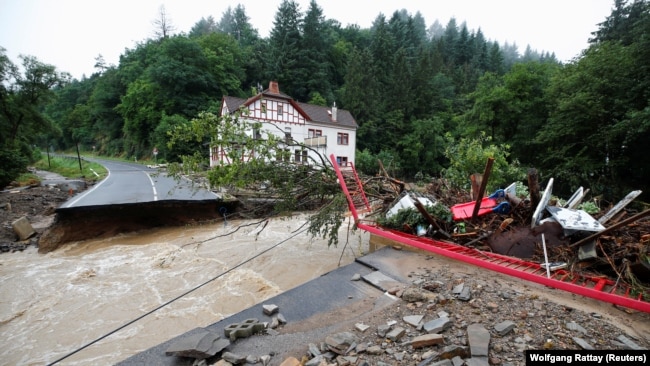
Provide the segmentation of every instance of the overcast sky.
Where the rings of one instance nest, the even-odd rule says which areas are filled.
[[[164,5],[168,16],[178,32],[189,32],[193,25],[203,17],[213,16],[217,22],[228,6],[243,4],[252,24],[264,38],[268,36],[281,0],[103,0],[0,0],[0,46],[4,48],[12,62],[19,64],[19,54],[34,56],[42,62],[55,65],[59,71],[68,71],[76,78],[93,74],[95,59],[101,53],[107,63],[118,65],[120,54],[153,35],[154,27],[152,23],[158,16],[160,6]],[[382,12],[389,19],[395,10],[405,9],[412,15],[419,11],[429,27],[436,19],[444,26],[453,16],[459,25],[465,20],[470,31],[480,28],[487,39],[517,44],[521,54],[529,44],[534,50],[554,52],[560,61],[569,61],[587,47],[587,42],[597,27],[611,12],[614,0],[398,0],[316,0],[327,19],[335,19],[343,25],[356,24],[363,28],[370,27],[374,19]],[[297,0],[303,13],[308,9],[309,0]]]

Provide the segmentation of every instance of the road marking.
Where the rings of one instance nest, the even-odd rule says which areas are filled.
[[[89,190],[88,190],[83,193],[77,198],[72,201],[61,206],[62,208],[67,207],[71,207],[75,204],[100,186],[104,183],[109,179],[111,173],[109,169],[105,167],[107,171],[107,175],[104,179]]]
[[[157,192],[154,181],[153,180],[149,174],[149,173],[143,171],[144,174],[146,174],[150,181],[152,186],[154,198],[154,201],[158,201]]]

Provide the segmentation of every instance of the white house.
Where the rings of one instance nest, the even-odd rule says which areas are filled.
[[[331,154],[335,155],[339,164],[343,166],[355,161],[356,137],[357,123],[348,110],[338,109],[335,104],[331,108],[294,101],[290,96],[280,92],[278,82],[271,81],[268,89],[248,99],[226,96],[222,98],[221,115],[231,114],[243,109],[249,112],[245,115],[240,116],[248,121],[262,124],[262,131],[273,134],[282,139],[297,141],[315,150],[328,159]],[[308,161],[307,156],[315,157],[316,153],[295,144],[287,144],[286,150],[291,161],[297,163],[304,163]],[[211,147],[210,156],[210,167],[222,164],[230,164],[226,146]],[[254,151],[240,158],[247,159],[254,158]],[[249,136],[253,136],[255,132],[251,131]]]

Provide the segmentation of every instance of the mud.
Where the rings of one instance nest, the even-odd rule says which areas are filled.
[[[224,221],[224,213],[235,212],[237,202],[199,201],[183,201],[167,200],[151,202],[102,206],[88,206],[73,208],[57,209],[54,224],[44,232],[39,241],[39,253],[47,253],[56,249],[65,243],[96,238],[108,238],[119,234],[160,227],[193,225],[199,223]]]

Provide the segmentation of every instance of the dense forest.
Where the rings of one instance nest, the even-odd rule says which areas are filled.
[[[459,174],[481,172],[485,162],[483,151],[495,151],[522,175],[514,178],[525,180],[525,167],[536,167],[543,179],[556,178],[555,191],[568,193],[580,186],[616,199],[637,188],[649,192],[650,170],[643,144],[650,140],[650,0],[614,0],[611,14],[593,32],[587,49],[569,63],[560,63],[551,52],[538,52],[529,46],[521,53],[515,44],[497,44],[482,32],[452,18],[444,25],[436,21],[428,26],[422,15],[399,10],[388,16],[379,13],[369,30],[352,25],[344,27],[335,19],[326,19],[315,0],[303,11],[294,0],[283,0],[276,12],[270,36],[261,38],[241,5],[224,11],[219,21],[210,16],[198,20],[189,31],[173,35],[172,18],[162,9],[154,24],[156,34],[122,53],[118,65],[107,65],[99,54],[93,74],[79,81],[30,56],[21,57],[21,67],[11,62],[0,46],[0,160],[0,183],[4,186],[45,149],[80,149],[106,155],[140,159],[149,157],[154,146],[160,151],[157,158],[175,162],[180,154],[207,149],[198,142],[168,147],[168,131],[191,120],[204,111],[218,112],[222,95],[247,97],[271,80],[277,80],[282,91],[299,101],[323,105],[335,104],[351,112],[359,124],[357,139],[357,168],[368,173],[376,173],[378,158],[397,178],[408,179],[452,175],[452,160],[460,156],[475,163]]]

